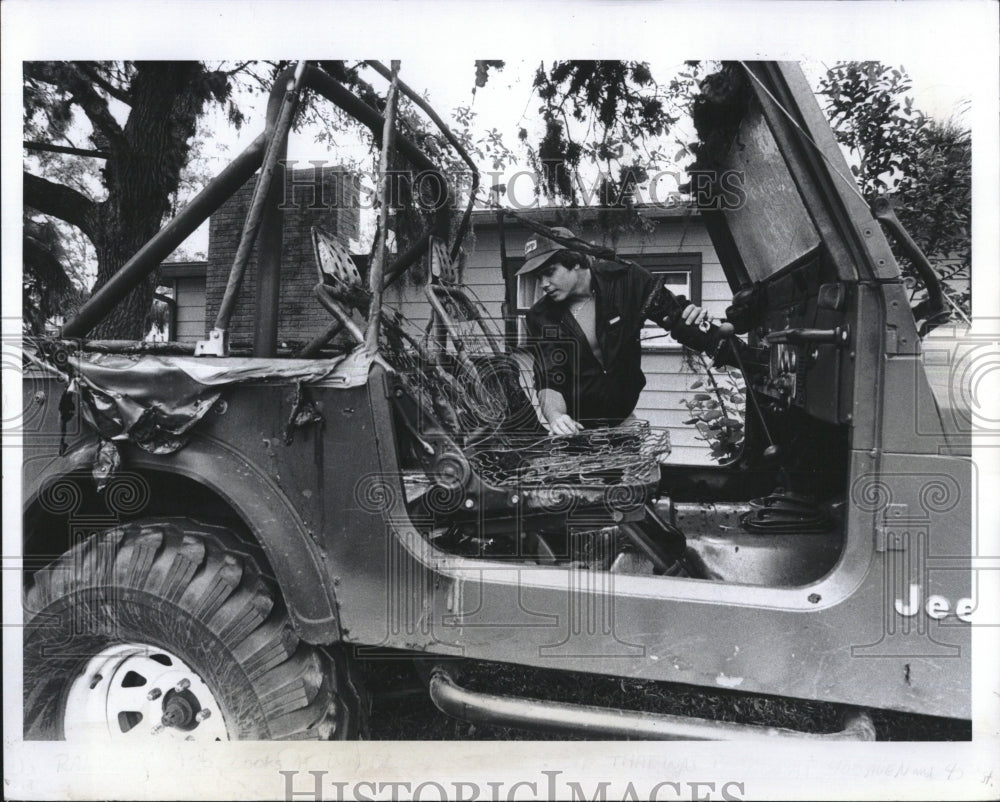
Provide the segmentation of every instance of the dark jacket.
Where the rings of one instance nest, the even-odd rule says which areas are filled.
[[[551,389],[560,392],[566,400],[568,414],[588,428],[617,425],[633,411],[646,380],[641,368],[640,332],[644,321],[643,309],[655,285],[654,277],[642,268],[599,262],[591,268],[591,287],[595,294],[595,316],[596,334],[603,357],[603,364],[597,360],[586,341],[585,336],[566,304],[555,303],[547,297],[540,299],[526,314],[526,324],[535,364],[536,389]]]

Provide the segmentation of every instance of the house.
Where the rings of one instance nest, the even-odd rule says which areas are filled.
[[[166,340],[187,343],[193,343],[205,338],[207,329],[206,306],[205,300],[206,290],[207,261],[176,261],[161,264],[159,285],[170,289],[169,299],[170,310]]]

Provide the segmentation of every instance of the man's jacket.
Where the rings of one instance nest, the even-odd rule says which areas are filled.
[[[712,357],[716,367],[745,365],[752,371],[766,369],[767,353],[748,346],[737,337],[722,339],[719,325],[707,323],[701,326],[685,324],[680,316],[689,302],[683,295],[676,296],[643,268],[598,261],[591,269],[591,288],[595,294],[595,332],[604,359],[598,361],[566,303],[555,303],[547,297],[541,299],[527,312],[526,321],[534,363],[536,389],[554,389],[563,395],[570,416],[588,428],[617,425],[632,413],[646,381],[641,369],[640,333],[645,319],[654,322],[670,333],[676,342]]]
[[[645,318],[644,308],[656,285],[655,279],[645,269],[598,261],[591,269],[591,287],[595,294],[595,319],[596,335],[603,358],[600,362],[591,350],[567,303],[557,303],[544,296],[526,314],[526,324],[535,364],[535,382],[537,390],[550,389],[560,392],[566,400],[568,414],[588,428],[617,425],[633,411],[646,380],[641,368],[640,332]]]

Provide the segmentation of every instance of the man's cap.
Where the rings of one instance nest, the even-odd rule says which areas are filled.
[[[530,273],[542,267],[559,252],[572,250],[566,246],[561,244],[550,238],[540,234],[535,234],[526,241],[524,252],[525,261],[522,267],[518,270],[516,275],[522,275]],[[575,239],[573,232],[563,227],[554,227],[550,230],[556,235],[565,239]]]

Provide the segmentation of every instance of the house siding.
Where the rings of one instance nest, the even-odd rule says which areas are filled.
[[[170,339],[183,343],[194,343],[206,337],[206,311],[205,296],[207,263],[203,261],[174,261],[161,264],[159,284],[169,288],[174,301],[171,307],[171,319],[169,329]]]

